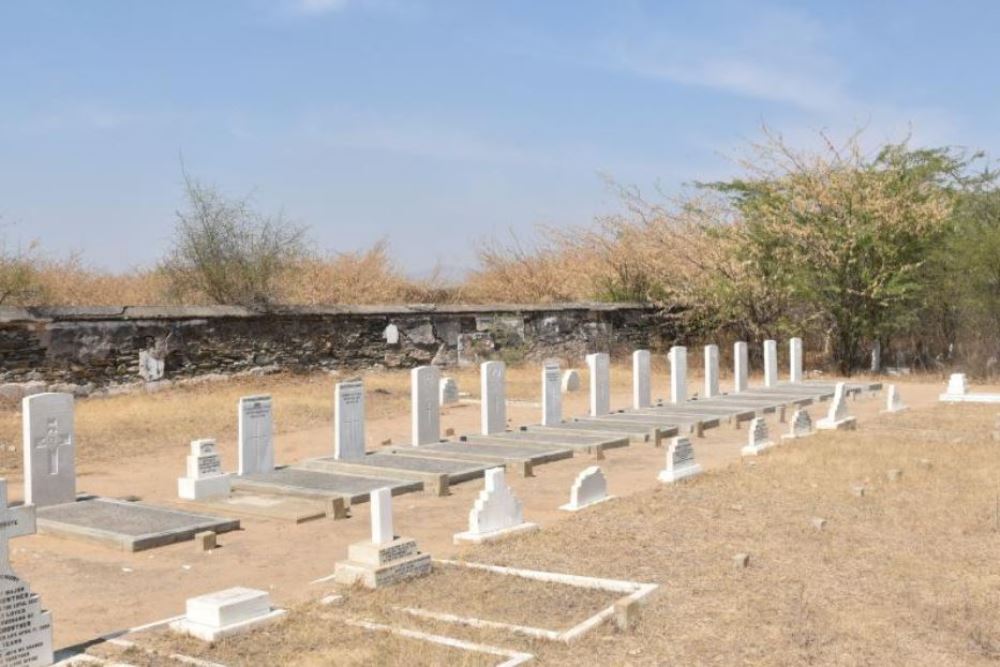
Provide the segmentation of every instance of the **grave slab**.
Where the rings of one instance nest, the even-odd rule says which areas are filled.
[[[475,435],[463,436],[463,440],[474,443],[508,444],[530,443],[542,445],[555,445],[572,449],[590,449],[594,447],[599,447],[606,449],[625,447],[629,445],[629,439],[624,437],[613,437],[594,435],[545,434],[533,431],[520,430],[488,437]]]
[[[295,469],[310,470],[325,472],[342,472],[392,476],[401,474],[404,478],[417,476],[422,479],[430,475],[447,475],[450,483],[458,483],[480,477],[490,465],[486,462],[478,463],[467,461],[454,461],[420,456],[419,451],[415,451],[411,456],[399,456],[386,452],[376,452],[368,454],[362,459],[340,462],[328,456],[305,460],[295,465]]]
[[[294,497],[242,492],[236,492],[224,497],[210,498],[191,502],[185,501],[178,504],[187,509],[220,514],[226,516],[232,516],[289,522],[297,524],[324,518],[328,515],[327,505],[323,501]]]
[[[495,465],[510,460],[524,460],[539,464],[573,457],[572,449],[544,443],[526,442],[506,442],[501,443],[479,442],[446,441],[421,447],[419,454],[453,459],[491,462]],[[394,455],[405,456],[411,455],[412,449],[389,449]]]
[[[678,429],[674,427],[649,428],[641,426],[636,427],[628,424],[618,426],[602,422],[591,423],[584,421],[563,422],[565,423],[555,427],[541,426],[528,426],[523,428],[528,432],[532,433],[610,435],[617,438],[624,437],[633,442],[649,442],[658,447],[663,438],[675,435]]]
[[[135,552],[192,539],[196,533],[208,530],[221,533],[239,529],[239,520],[200,514],[169,508],[105,498],[89,498],[70,503],[39,508],[37,518],[39,532],[54,535],[85,540],[116,547],[124,551]]]
[[[394,495],[422,490],[423,482],[396,478],[320,472],[295,468],[280,468],[271,472],[237,478],[233,483],[234,488],[262,493],[311,498],[324,498],[343,497],[351,504],[366,502],[372,490],[384,487],[390,487]]]

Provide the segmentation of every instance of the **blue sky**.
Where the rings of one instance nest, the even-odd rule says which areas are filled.
[[[952,144],[996,151],[999,4],[984,2],[703,2],[575,1],[433,2],[429,0],[173,0],[169,2],[0,0],[0,214],[9,243],[37,240],[51,253],[79,252],[94,265],[115,270],[150,264],[166,249],[181,196],[180,155],[190,173],[236,196],[252,193],[260,209],[278,210],[310,227],[317,251],[354,250],[388,237],[395,256],[416,274],[433,266],[472,267],[476,240],[511,229],[525,235],[537,225],[584,224],[619,207],[603,176],[647,190],[677,191],[684,183],[734,174],[733,158],[764,122],[796,143],[811,141],[819,128],[840,136],[863,124],[869,141],[903,138],[911,130],[916,144]]]

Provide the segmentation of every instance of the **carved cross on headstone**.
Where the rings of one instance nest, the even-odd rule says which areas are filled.
[[[35,449],[45,449],[48,453],[48,474],[53,475],[59,475],[59,452],[61,447],[68,447],[72,445],[70,436],[64,432],[60,432],[59,426],[57,418],[49,418],[46,423],[46,428],[45,435],[35,440]]]
[[[12,573],[9,558],[9,547],[8,542],[10,538],[34,534],[36,532],[35,507],[31,506],[9,507],[7,496],[7,481],[0,478],[0,573]]]

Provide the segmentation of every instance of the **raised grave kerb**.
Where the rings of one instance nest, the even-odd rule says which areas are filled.
[[[334,422],[334,458],[340,460],[355,460],[364,458],[366,449],[365,434],[365,394],[363,382],[359,379],[335,384],[334,396],[335,413]]]
[[[39,507],[72,502],[76,499],[74,401],[73,395],[65,393],[43,393],[25,397],[22,402],[25,502]]]
[[[274,468],[272,398],[268,395],[241,397],[238,404],[238,475],[245,475],[271,472]]]

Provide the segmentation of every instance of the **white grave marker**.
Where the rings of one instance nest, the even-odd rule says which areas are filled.
[[[693,447],[688,437],[673,437],[666,451],[666,468],[659,473],[658,480],[664,483],[673,483],[702,472],[700,464],[696,464]]]
[[[741,449],[741,453],[745,456],[750,455],[756,455],[770,447],[774,444],[769,437],[769,430],[766,421],[760,417],[755,417],[751,422],[748,429],[748,444]]]
[[[711,398],[720,395],[719,382],[719,349],[717,345],[711,344],[704,347],[704,398]]]
[[[25,397],[22,401],[25,503],[41,507],[57,504],[74,502],[76,498],[74,401],[72,395],[67,393],[43,393]]]
[[[734,343],[734,393],[745,392],[748,388],[749,361],[748,352],[748,344],[741,341]]]
[[[395,538],[393,526],[391,488],[385,487],[371,491],[370,498],[372,543],[376,545],[384,545],[392,542]]]
[[[364,458],[366,449],[365,426],[365,395],[363,382],[359,380],[335,383],[334,400],[335,411],[334,426],[334,458],[340,460],[355,460]]]
[[[789,432],[781,436],[783,440],[788,440],[801,438],[814,434],[813,423],[810,415],[805,408],[800,408],[795,411],[789,424]]]
[[[272,399],[267,395],[240,397],[238,407],[238,475],[266,473],[274,470]]]
[[[795,383],[799,383],[803,381],[803,347],[802,338],[794,337],[789,340],[789,373],[790,382]]]
[[[190,441],[190,453],[187,457],[186,464],[187,475],[178,479],[178,494],[181,499],[196,500],[217,496],[228,496],[231,489],[231,480],[229,475],[223,472],[220,459],[217,452],[216,442],[213,438]]]
[[[602,416],[610,413],[610,386],[609,355],[605,353],[596,353],[585,356],[589,371],[590,391],[589,402],[590,416]]]
[[[856,418],[847,415],[846,386],[845,382],[837,382],[835,389],[835,393],[830,406],[827,417],[819,420],[816,424],[816,428],[821,430],[850,429],[856,427]]]
[[[670,350],[669,355],[669,359],[671,366],[670,374],[671,386],[671,402],[674,404],[684,403],[687,399],[687,386],[686,382],[687,370],[687,351],[686,347],[680,346],[673,346]]]
[[[571,488],[570,503],[560,506],[560,510],[571,511],[577,511],[614,498],[607,494],[607,481],[599,466],[590,466],[581,472],[575,480]]]
[[[504,363],[499,361],[489,361],[481,364],[481,430],[483,435],[488,435],[505,432],[507,423],[506,416],[505,375],[506,367]]]
[[[411,409],[412,445],[416,446],[435,443],[440,441],[439,369],[435,366],[420,366],[411,370]]]
[[[441,406],[454,404],[459,402],[459,389],[456,381],[450,377],[445,377],[440,379],[439,386],[439,402]]]
[[[574,369],[569,369],[563,374],[562,381],[562,392],[574,392],[580,390],[581,386],[581,382],[579,372]]]
[[[998,403],[1000,403],[1000,394],[996,393],[974,393],[968,391],[967,380],[965,373],[955,373],[950,376],[948,386],[945,393],[939,395],[939,400],[946,402]]]
[[[396,324],[391,323],[386,326],[383,332],[383,335],[386,341],[387,345],[393,346],[399,344],[399,330]]]
[[[633,408],[637,410],[650,407],[651,403],[651,358],[649,350],[637,350],[632,354],[633,364]]]
[[[469,530],[454,536],[454,544],[477,543],[491,541],[518,533],[536,530],[538,525],[524,522],[522,502],[516,498],[505,482],[504,467],[488,469],[485,474],[485,487],[479,494],[469,515]]]
[[[27,584],[14,573],[9,560],[9,539],[34,534],[36,530],[35,505],[9,508],[6,479],[0,479],[0,665],[18,667],[46,667],[54,662],[51,614],[41,608],[41,601],[37,594],[33,593]]]
[[[559,425],[562,421],[561,396],[561,375],[559,363],[545,363],[542,369],[542,425],[549,426]]]
[[[769,339],[764,341],[763,347],[764,357],[764,387],[773,387],[777,386],[778,382],[777,344],[775,340]]]
[[[882,412],[889,413],[896,413],[904,411],[908,409],[906,405],[902,401],[897,385],[893,384],[889,384],[887,392],[887,398],[886,409]]]
[[[186,614],[182,619],[171,622],[170,627],[173,631],[189,635],[208,642],[213,642],[228,636],[239,634],[273,621],[285,615],[285,610],[273,608],[270,602],[269,594],[265,591],[239,587],[224,590],[188,599],[186,603]]]

